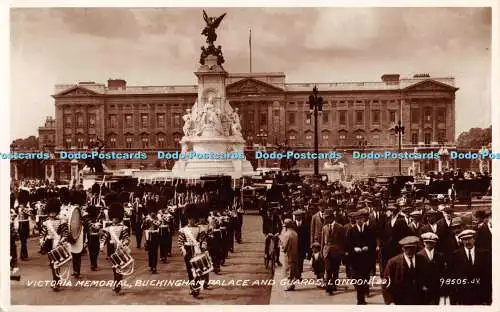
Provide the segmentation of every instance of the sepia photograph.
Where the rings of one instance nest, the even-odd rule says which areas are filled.
[[[10,165],[10,230],[2,233],[10,233],[10,305],[15,306],[155,305],[351,305],[490,306],[493,302],[492,194],[493,160],[499,158],[492,140],[492,67],[493,7],[213,7],[200,5],[196,7],[10,7],[10,130],[10,150],[1,150],[2,161]]]

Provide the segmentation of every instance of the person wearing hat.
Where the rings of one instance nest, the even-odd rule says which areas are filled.
[[[424,256],[426,260],[426,265],[423,273],[425,276],[426,286],[428,290],[425,297],[425,304],[434,305],[439,305],[440,297],[445,296],[441,283],[441,279],[445,276],[445,261],[444,254],[436,250],[435,248],[439,238],[434,232],[426,232],[420,235],[425,247],[417,253]]]
[[[389,260],[384,271],[384,277],[391,282],[384,287],[383,293],[386,304],[407,305],[421,305],[425,303],[425,295],[428,290],[426,286],[426,282],[423,273],[425,272],[426,262],[425,257],[417,253],[418,247],[420,241],[419,237],[413,236],[406,236],[398,242],[403,252]]]
[[[310,257],[308,256],[309,252],[309,225],[305,222],[304,217],[305,213],[302,209],[298,209],[293,212],[294,221],[293,222],[293,228],[298,235],[299,249],[299,259],[298,263],[299,269],[299,280],[303,271],[303,264],[305,259]]]
[[[102,225],[98,217],[99,215],[99,211],[97,207],[93,205],[91,205],[86,208],[87,215],[86,215],[84,224],[85,228],[85,232],[87,236],[87,246],[90,260],[91,270],[93,271],[97,271],[98,264],[98,260],[100,241],[99,237]]]
[[[202,253],[203,251],[207,249],[207,239],[206,234],[196,223],[197,213],[195,204],[188,204],[183,212],[187,220],[187,224],[178,231],[178,244],[185,263],[186,269],[190,283],[190,293],[193,297],[197,297],[200,293],[201,287],[201,277],[193,272],[190,260],[195,256]],[[203,287],[208,288],[209,284],[204,284]]]
[[[410,221],[409,226],[412,231],[413,231],[414,235],[419,235],[422,224],[423,211],[421,210],[415,210],[409,213]]]
[[[310,239],[310,243],[312,246],[312,243],[316,242],[321,243],[322,234],[322,230],[325,223],[325,219],[324,212],[327,207],[327,203],[325,200],[321,200],[318,205],[319,211],[314,214],[311,219]]]
[[[441,249],[440,251],[443,252],[447,261],[451,258],[454,251],[462,247],[462,242],[458,236],[459,233],[464,229],[464,225],[462,219],[463,218],[458,217],[453,218],[447,231],[443,231],[444,234],[439,233],[439,231],[437,235],[442,239],[442,245],[440,245]]]
[[[399,254],[401,249],[398,242],[405,237],[413,235],[413,232],[410,230],[408,217],[402,212],[402,209],[405,205],[405,200],[400,198],[396,204],[388,207],[386,222],[383,232],[380,237],[382,244],[380,252],[381,252],[381,272],[383,272],[388,260]]]
[[[159,232],[161,221],[158,217],[158,211],[159,209],[158,204],[153,198],[147,202],[147,207],[149,215],[143,221],[141,228],[145,233],[146,241],[146,245],[145,247],[148,252],[148,263],[150,270],[152,274],[156,274],[157,270],[158,256],[160,237]]]
[[[492,262],[491,253],[480,249],[476,248],[475,243],[476,231],[469,229],[465,229],[458,234],[459,239],[463,242],[463,246],[453,252],[452,256],[449,260],[448,265],[449,278],[452,280],[457,280],[466,281],[459,284],[452,285],[450,292],[450,303],[453,305],[490,305],[492,300]]]
[[[41,249],[44,254],[49,252],[60,245],[67,244],[69,233],[68,224],[60,219],[58,217],[61,207],[60,201],[52,197],[47,204],[47,210],[49,217],[42,225],[40,232],[40,241]],[[56,283],[52,287],[54,291],[58,291],[59,287],[56,282],[60,280],[59,275],[60,275],[59,268],[55,268],[51,261],[50,265],[52,273],[53,279]]]
[[[129,246],[130,239],[129,234],[129,230],[122,222],[124,215],[124,210],[122,204],[115,202],[110,205],[109,210],[109,217],[111,220],[111,225],[104,228],[102,232],[102,236],[100,240],[100,249],[103,250],[105,245],[107,245],[109,250],[112,254],[116,252],[117,248],[123,248],[126,252],[130,253]],[[120,294],[121,286],[120,281],[124,278],[121,274],[116,271],[116,268],[113,268],[114,280],[114,286],[113,290],[117,295]]]
[[[20,243],[20,260],[28,260],[28,253],[27,242],[29,235],[30,227],[30,223],[29,219],[31,215],[31,211],[28,205],[30,200],[30,196],[29,191],[25,189],[21,189],[18,194],[17,200],[18,202],[17,210],[18,218],[18,231]]]
[[[274,254],[275,258],[274,260],[277,265],[280,266],[282,265],[279,259],[279,239],[278,235],[282,232],[282,220],[280,215],[278,209],[267,208],[266,213],[262,216],[263,224],[263,234],[266,235],[265,241],[265,245],[264,256],[266,260],[270,253],[269,251],[269,247],[271,244],[271,240],[274,240],[274,248],[275,246]],[[268,260],[271,261],[271,259]]]
[[[354,216],[356,223],[347,233],[346,250],[349,255],[349,259],[350,273],[349,278],[356,279],[369,280],[371,270],[373,266],[373,252],[376,247],[376,237],[373,228],[366,225],[369,213],[368,209],[361,209],[352,215]],[[360,285],[356,284],[355,286],[357,295],[357,304],[362,305],[366,304],[366,299],[369,289],[369,285],[365,284]]]
[[[476,245],[479,249],[482,249],[487,251],[492,252],[492,224],[491,211],[489,210],[487,211],[481,210],[476,212],[476,218],[478,222],[477,224]]]
[[[285,290],[287,291],[294,290],[295,286],[293,283],[295,280],[300,279],[299,262],[300,258],[299,251],[299,240],[298,235],[294,229],[294,220],[286,218],[284,222],[285,231],[281,234],[280,239],[280,243],[281,249],[285,257],[284,276],[288,280],[288,284]]]
[[[326,275],[325,273],[326,292],[331,295],[337,288],[335,283],[339,276],[339,268],[345,253],[345,242],[346,234],[343,226],[336,222],[333,209],[325,209],[325,224],[322,229],[322,238],[321,243],[323,255],[325,261]]]

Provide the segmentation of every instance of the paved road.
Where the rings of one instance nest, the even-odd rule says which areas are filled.
[[[51,279],[47,257],[36,253],[39,247],[37,239],[30,239],[29,248],[30,260],[20,262],[20,267],[22,278],[20,282],[11,281],[11,301],[13,305],[21,304],[36,305],[80,305],[120,304],[171,305],[214,304],[261,305],[270,303],[271,286],[262,286],[258,285],[242,287],[228,284],[229,280],[249,280],[248,284],[269,278],[269,274],[263,266],[263,242],[264,238],[261,232],[262,224],[259,216],[245,216],[243,231],[243,245],[235,244],[235,251],[226,262],[221,275],[210,274],[214,286],[212,290],[203,291],[198,299],[189,295],[187,286],[179,287],[172,286],[158,287],[134,287],[137,280],[187,280],[187,275],[184,264],[174,240],[174,256],[169,259],[169,263],[165,264],[159,263],[157,275],[150,274],[147,264],[147,253],[142,249],[137,249],[132,245],[132,255],[136,261],[136,271],[127,280],[132,287],[123,290],[123,295],[115,296],[110,287],[65,287],[59,292],[54,292],[48,287],[36,287],[27,285],[27,281],[43,281]],[[91,272],[88,256],[83,256],[80,281],[90,280],[107,281],[112,280],[112,272],[110,264],[102,253],[99,259],[100,270],[96,272]],[[77,280],[72,277],[72,285],[76,284]]]

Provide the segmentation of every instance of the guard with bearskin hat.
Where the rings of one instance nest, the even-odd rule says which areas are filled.
[[[99,237],[102,226],[101,222],[98,217],[99,215],[99,210],[95,205],[91,205],[87,207],[87,215],[85,225],[86,228],[85,231],[87,235],[87,245],[90,259],[91,269],[93,271],[97,271],[98,264],[98,260],[100,241]]]
[[[11,278],[18,275],[16,275],[19,270],[18,266],[17,247],[16,242],[18,239],[18,233],[15,227],[14,219],[18,216],[13,208],[11,208],[10,215],[10,262],[11,274]]]
[[[116,250],[118,248],[123,248],[129,252],[129,231],[127,227],[123,225],[122,221],[124,216],[124,210],[121,204],[115,202],[110,205],[109,212],[109,216],[111,219],[112,224],[103,229],[103,234],[100,241],[100,249],[103,251],[104,245],[111,246],[112,255]],[[119,294],[121,287],[120,281],[123,279],[123,275],[117,272],[116,268],[113,268],[115,286],[112,290],[117,294]]]
[[[68,224],[60,219],[58,216],[60,214],[61,206],[61,202],[55,198],[50,198],[47,204],[47,210],[49,217],[42,225],[40,232],[40,244],[42,247],[42,253],[47,253],[59,246],[67,243],[69,236]],[[52,287],[55,292],[59,290],[57,283],[60,278],[59,268],[55,268],[52,262],[50,262],[50,266],[52,273],[54,284]]]
[[[197,212],[194,204],[188,204],[184,212],[184,214],[187,219],[187,225],[179,230],[178,239],[178,243],[184,260],[190,284],[191,295],[195,296],[195,297],[199,295],[201,288],[200,277],[194,275],[190,261],[194,256],[200,253],[207,248],[206,235],[196,223]],[[203,284],[204,288],[208,288],[208,284]]]
[[[72,276],[77,278],[80,276],[81,262],[81,257],[87,243],[86,239],[86,235],[84,233],[84,229],[83,220],[80,220],[80,232],[76,240],[74,240],[70,237],[71,250],[72,256],[73,272]],[[75,190],[71,191],[71,197],[70,201],[72,205],[69,207],[76,209],[80,209],[85,203],[85,199],[79,191]]]
[[[28,258],[27,240],[29,236],[30,226],[29,218],[31,214],[31,211],[27,203],[30,201],[30,196],[29,191],[25,189],[21,189],[18,194],[18,199],[17,197],[18,205],[17,209],[18,213],[18,229],[20,244],[21,244],[20,257],[21,260],[27,260]]]
[[[152,274],[156,274],[157,272],[158,255],[159,245],[159,230],[161,223],[160,219],[158,217],[158,203],[154,200],[150,199],[147,203],[147,208],[149,214],[143,222],[141,229],[145,231],[146,245],[146,249],[148,252],[148,263]]]

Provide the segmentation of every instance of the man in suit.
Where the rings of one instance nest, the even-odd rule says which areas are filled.
[[[315,242],[321,243],[322,231],[323,226],[325,222],[325,218],[324,213],[325,210],[327,205],[326,201],[322,200],[319,203],[319,211],[313,215],[311,220],[310,243],[311,245]]]
[[[425,275],[425,279],[427,290],[424,303],[430,305],[438,305],[440,297],[444,295],[441,289],[441,279],[444,278],[445,270],[445,262],[444,255],[435,249],[436,244],[439,238],[434,232],[427,232],[421,235],[421,238],[425,247],[418,253],[426,258],[426,265],[423,274]]]
[[[476,211],[476,218],[478,222],[477,229],[476,240],[476,244],[477,248],[487,251],[492,252],[492,226],[491,211]]]
[[[284,255],[285,259],[284,273],[285,277],[288,281],[287,286],[284,290],[288,291],[295,289],[294,281],[300,278],[299,263],[300,256],[299,253],[299,239],[297,234],[294,229],[294,222],[290,219],[285,219],[284,222],[285,231],[280,238],[280,245]]]
[[[372,260],[373,265],[372,266],[371,275],[375,275],[376,271],[376,265],[378,254],[383,242],[383,238],[384,228],[387,221],[387,216],[384,210],[382,204],[377,204],[370,212],[366,226],[372,229],[374,233],[376,240],[376,250],[369,250],[369,256]],[[379,203],[381,200],[381,194],[377,192],[376,197],[380,198]],[[382,275],[383,271],[382,267],[380,267],[380,275]]]
[[[309,252],[309,229],[308,225],[304,222],[304,218],[305,212],[299,208],[298,210],[294,211],[293,215],[295,219],[292,224],[295,231],[298,235],[299,249],[299,259],[298,263],[299,269],[299,280],[303,271],[303,263],[306,258],[310,259]]]
[[[406,200],[403,198],[397,199],[396,205],[389,206],[387,217],[387,221],[384,228],[382,249],[381,252],[381,265],[382,263],[381,271],[385,271],[385,266],[389,259],[399,254],[401,249],[398,242],[405,237],[412,236],[412,232],[409,226],[409,220],[407,216],[402,213],[402,210],[406,204]]]
[[[416,253],[420,239],[415,236],[408,236],[398,241],[404,252],[390,259],[387,264],[384,273],[384,277],[391,282],[385,286],[384,293],[384,299],[387,304],[406,305],[422,305],[425,301],[425,294],[427,290],[424,275],[426,264],[425,256]]]
[[[453,252],[458,249],[462,247],[462,242],[458,236],[458,235],[464,228],[464,226],[461,217],[454,217],[451,222],[450,225],[442,238],[442,243],[440,251],[444,253],[446,262],[449,262],[453,256]],[[440,237],[438,233],[439,238]]]
[[[490,305],[492,301],[492,262],[491,253],[480,249],[476,248],[475,243],[476,231],[467,228],[457,235],[463,241],[463,247],[454,251],[448,265],[449,278],[456,281],[460,280],[462,283],[456,283],[452,287],[450,293],[450,303],[453,305]]]
[[[366,221],[369,213],[367,209],[361,209],[352,215],[356,219],[356,224],[351,228],[347,235],[346,247],[346,251],[348,251],[350,260],[351,274],[350,278],[358,280],[368,281],[370,277],[370,273],[373,264],[370,255],[372,250],[376,249],[376,240],[373,229],[366,225]],[[357,305],[366,305],[366,298],[369,288],[368,282],[361,284],[355,284],[357,296]]]
[[[322,236],[321,243],[323,255],[325,261],[326,275],[325,273],[326,292],[331,295],[335,291],[337,290],[336,284],[339,274],[339,268],[344,255],[345,241],[345,234],[344,227],[337,222],[334,217],[334,213],[333,209],[327,209],[325,212],[325,218],[326,222],[322,230]]]

